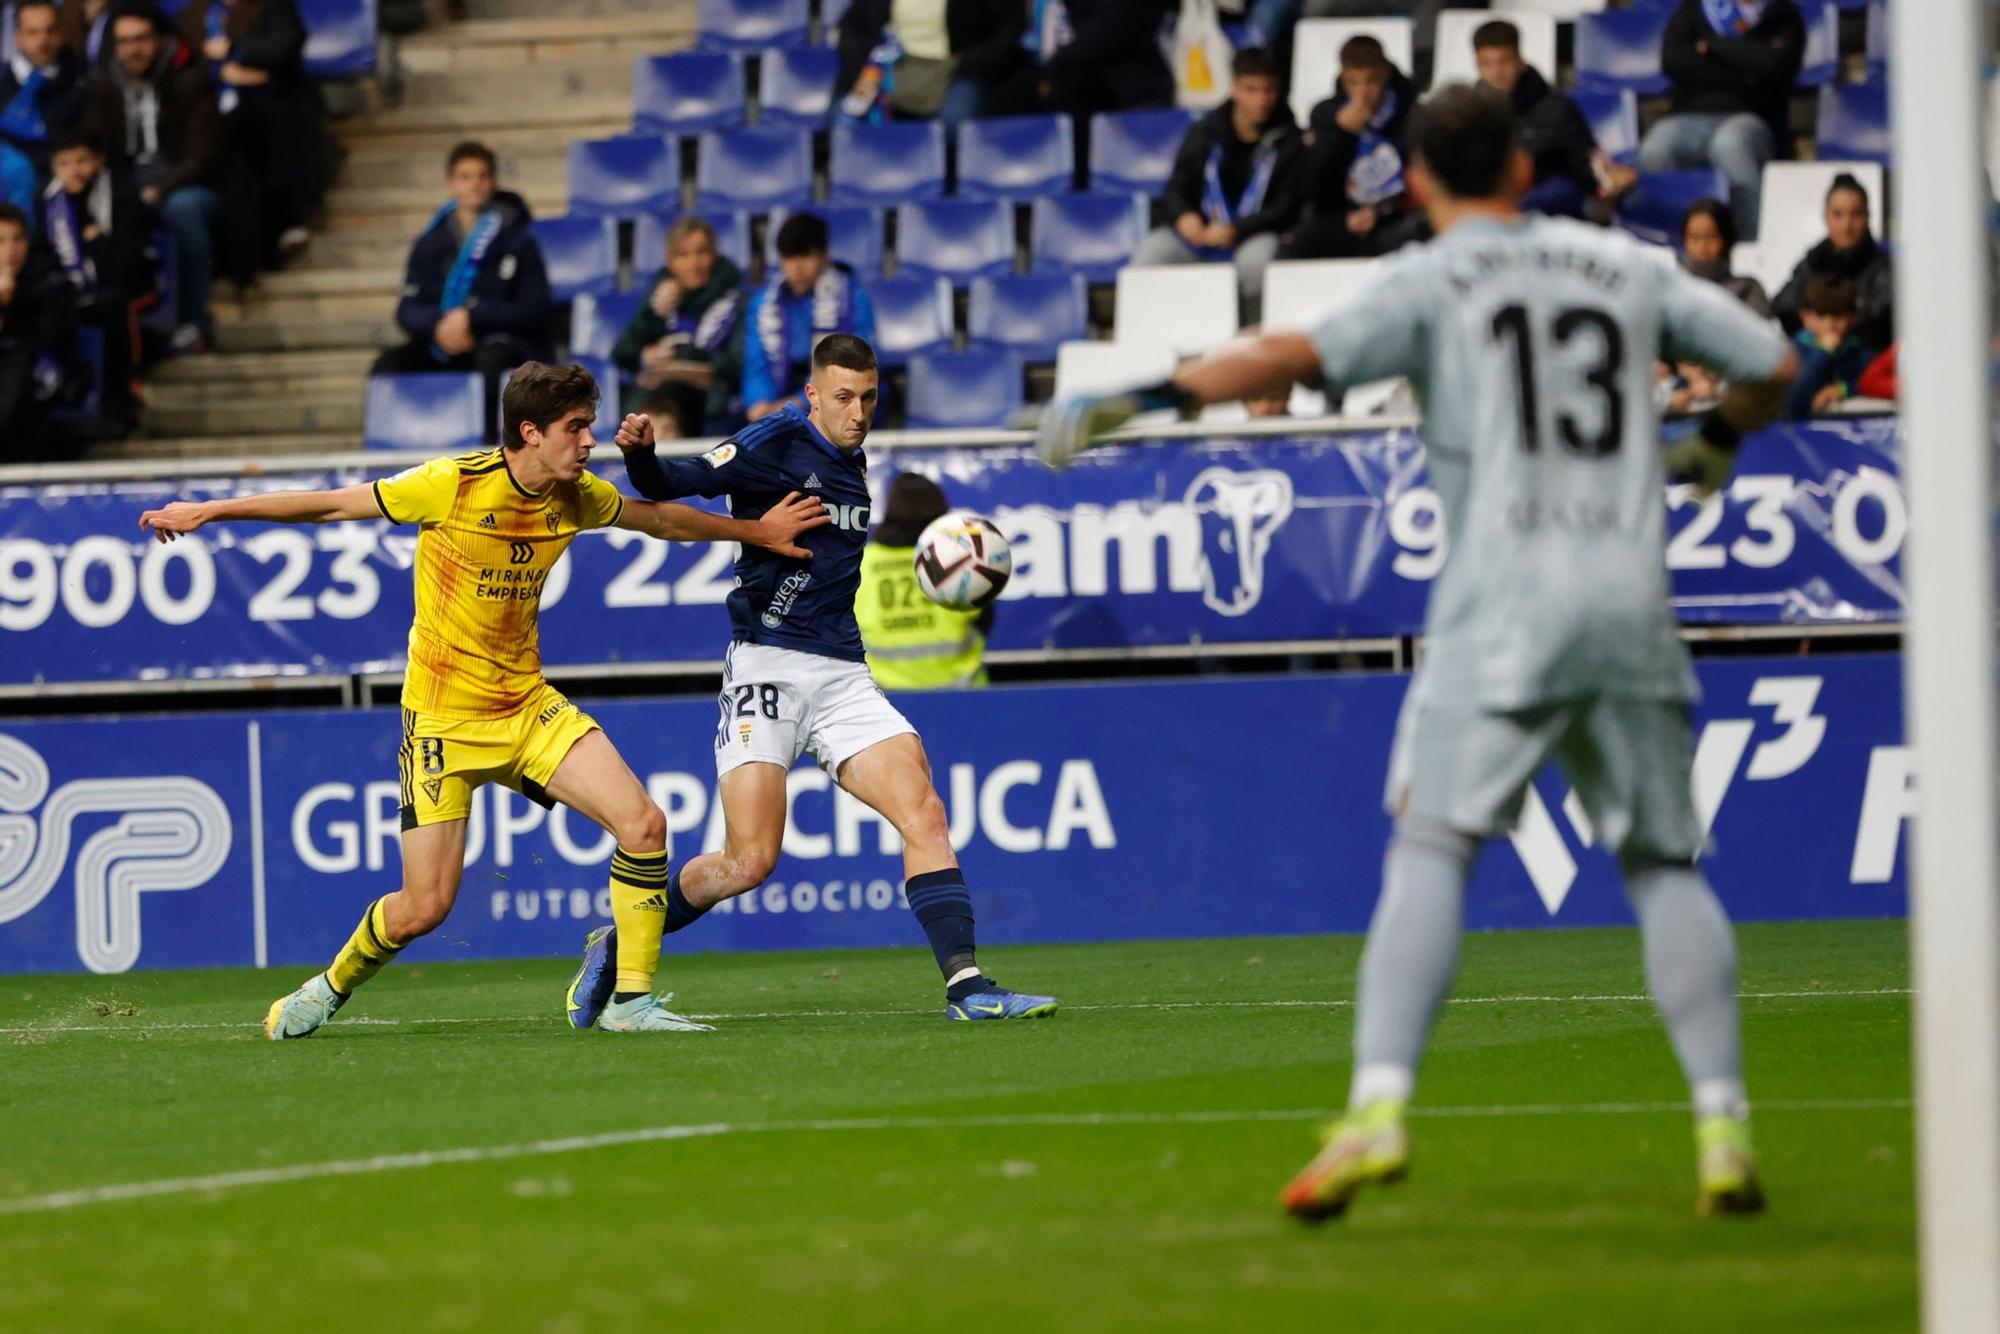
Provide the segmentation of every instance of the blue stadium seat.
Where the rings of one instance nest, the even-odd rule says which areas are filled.
[[[378,38],[377,0],[302,0],[298,8],[307,33],[303,54],[304,71],[308,76],[320,79],[356,78],[373,72]]]
[[[847,264],[864,280],[882,273],[884,250],[884,217],[882,209],[863,206],[810,206],[802,210],[817,215],[829,225],[831,258]],[[777,265],[777,232],[793,211],[802,211],[778,207],[771,212],[766,232],[765,259],[767,266]]]
[[[807,41],[810,17],[808,0],[700,0],[697,7],[698,49],[752,53],[774,45],[795,45]]]
[[[1081,273],[1039,273],[975,279],[971,286],[968,319],[969,334],[974,346],[1010,349],[1029,362],[1054,363],[1059,343],[1088,337],[1088,282]]]
[[[1710,196],[1727,202],[1730,194],[1727,176],[1715,168],[1644,173],[1631,190],[1618,201],[1616,216],[1617,225],[1646,241],[1678,249],[1683,219],[1687,208],[1698,199]]]
[[[606,356],[576,354],[569,360],[591,372],[598,386],[599,392],[593,429],[602,443],[607,443],[622,417],[619,412],[621,375],[615,364]],[[497,390],[496,421],[500,422],[503,438],[505,433],[504,400],[505,389],[514,372],[510,369],[501,375]]]
[[[1640,141],[1639,122],[1636,95],[1629,90],[1612,92],[1576,92],[1569,95],[1584,116],[1599,147],[1621,164],[1630,165],[1635,161]]]
[[[530,227],[541,249],[554,300],[565,304],[584,291],[607,291],[615,286],[618,271],[617,226],[615,219],[590,216],[567,215],[535,220]]]
[[[1865,14],[1864,51],[1871,78],[1875,77],[1886,68],[1889,56],[1889,42],[1886,4],[1878,1],[1867,5]]]
[[[78,401],[70,405],[51,404],[47,410],[49,420],[58,424],[82,426],[92,422],[98,417],[102,408],[105,367],[104,344],[105,330],[91,325],[82,325],[75,330],[74,338],[79,358],[88,375],[88,388]]]
[[[978,276],[990,276],[1012,271],[1015,245],[1013,207],[1002,201],[952,200],[926,200],[902,205],[897,210],[897,255],[899,272],[941,275],[959,284]]]
[[[1889,116],[1887,80],[1877,79],[1861,84],[1834,83],[1820,89],[1817,127],[1818,157],[1822,160],[1863,160],[1889,165],[1893,150]]]
[[[1148,203],[1143,195],[1082,193],[1035,200],[1031,215],[1032,267],[1038,271],[1075,271],[1094,282],[1113,282],[1118,269],[1128,263],[1144,238],[1148,224]]]
[[[828,46],[799,46],[764,51],[760,64],[759,125],[763,128],[802,128],[816,130],[826,126],[834,94],[839,54]]]
[[[573,215],[628,217],[678,208],[680,201],[680,157],[678,140],[658,135],[621,135],[601,139],[573,141],[570,146],[568,162],[569,211]]]
[[[945,137],[942,123],[937,121],[905,121],[879,124],[839,124],[831,132],[830,201],[844,204],[888,204],[943,196],[945,184]]]
[[[695,208],[700,211],[740,209],[763,211],[780,204],[797,204],[809,201],[813,191],[811,134],[801,130],[748,130],[706,133],[699,138]]]
[[[828,46],[837,44],[837,29],[842,17],[851,4],[851,0],[820,0],[821,41]]]
[[[982,349],[965,352],[935,352],[916,355],[910,363],[906,423],[911,429],[1006,427],[1024,405],[1022,365],[1014,353],[1004,350]]]
[[[1154,196],[1163,192],[1185,134],[1194,119],[1192,112],[1178,109],[1099,113],[1090,122],[1089,172],[1091,189],[1112,192],[1131,192]]]
[[[642,272],[638,283],[631,292],[581,293],[572,307],[572,351],[579,356],[609,357],[619,335],[650,296],[650,273]]]
[[[1807,33],[1800,72],[1795,82],[1799,87],[1817,87],[1833,81],[1839,75],[1839,10],[1826,0],[1799,0]]]
[[[1074,173],[1074,128],[1068,115],[1033,115],[973,119],[964,123],[958,131],[957,194],[962,197],[1025,200],[1072,190]]]
[[[634,61],[633,94],[635,132],[645,134],[697,134],[705,131],[742,128],[746,122],[747,106],[742,56],[717,52],[682,52],[670,55],[641,57]]]
[[[954,338],[953,296],[950,281],[937,276],[902,276],[871,281],[865,285],[874,310],[876,332],[875,347],[884,364],[894,366],[905,364],[913,354],[950,349]]]
[[[484,377],[476,372],[438,372],[400,375],[379,375],[369,378],[365,402],[363,435],[365,448],[396,449],[424,449],[438,454],[481,446],[485,436]]]
[[[1575,24],[1574,57],[1577,90],[1592,92],[1630,90],[1643,96],[1665,92],[1670,84],[1662,69],[1661,49],[1664,32],[1673,11],[1671,7],[1610,10],[1578,17]]]
[[[646,214],[639,217],[635,225],[633,255],[634,271],[642,280],[666,263],[665,237],[678,216],[673,214]],[[697,215],[708,221],[715,231],[717,253],[730,259],[747,278],[749,271],[749,221],[746,213],[735,210],[701,210]]]

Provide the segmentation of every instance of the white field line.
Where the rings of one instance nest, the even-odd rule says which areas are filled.
[[[1063,1005],[1064,1012],[1156,1011],[1230,1009],[1350,1008],[1352,999],[1277,999],[1267,1000],[1102,1003]],[[127,1024],[65,1025],[55,1024],[0,1027],[0,1034],[126,1033],[140,1031],[261,1029],[261,1021],[178,1023],[149,1023],[137,1021]],[[862,1018],[923,1016],[937,1013],[930,1009],[819,1009],[771,1012],[689,1013],[685,1017],[706,1021],[776,1020],[808,1018]],[[1651,997],[1642,994],[1516,995],[1449,998],[1448,1005],[1651,1003]],[[336,1021],[342,1026],[416,1026],[438,1024],[518,1024],[560,1018],[553,1012],[534,1015],[388,1019],[357,1016]],[[1906,988],[1741,992],[1738,998],[1748,1001],[1794,999],[1908,997],[1914,993]]]
[[[1332,1114],[1324,1109],[1265,1109],[1168,1112],[1019,1114],[889,1117],[668,1125],[500,1145],[455,1147],[197,1176],[115,1184],[0,1200],[0,1215],[52,1212],[91,1205],[188,1194],[213,1195],[236,1189],[320,1179],[428,1169],[439,1166],[545,1157],[625,1145],[743,1134],[796,1133],[846,1133],[895,1130],[1215,1124],[1312,1121]],[[1490,1118],[1687,1113],[1686,1104],[1671,1102],[1412,1107],[1411,1115],[1438,1118]],[[1905,1097],[1778,1101],[1757,1103],[1759,1113],[1906,1110],[1912,1105]]]

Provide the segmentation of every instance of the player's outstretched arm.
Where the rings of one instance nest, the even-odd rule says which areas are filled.
[[[830,523],[831,517],[818,497],[806,497],[794,491],[756,520],[741,520],[680,504],[627,501],[615,525],[670,541],[734,542],[766,548],[783,557],[809,560],[812,553],[795,542],[802,532]]]
[[[1708,497],[1728,482],[1743,435],[1776,419],[1781,413],[1788,388],[1799,369],[1796,351],[1787,346],[1776,370],[1765,378],[1730,380],[1716,406],[1703,419],[1699,428],[1667,449],[1664,460],[1667,479],[1692,485],[1697,496]]]
[[[140,515],[139,524],[163,543],[215,521],[252,520],[286,523],[317,523],[382,517],[370,484],[358,484],[332,490],[277,492],[200,502],[177,501]]]
[[[1170,380],[1111,393],[1062,395],[1046,406],[1037,427],[1037,454],[1049,467],[1065,467],[1076,455],[1139,413],[1171,409],[1190,419],[1204,406],[1258,396],[1320,378],[1322,358],[1304,333],[1285,331],[1234,340],[1179,369]]]

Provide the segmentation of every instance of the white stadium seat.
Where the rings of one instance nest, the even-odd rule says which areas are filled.
[[[1759,235],[1755,254],[1760,270],[1740,270],[1762,281],[1773,298],[1807,250],[1825,238],[1824,200],[1833,177],[1843,172],[1855,175],[1869,194],[1871,228],[1878,239],[1884,238],[1884,169],[1873,162],[1768,162],[1763,171]]]
[[[1290,103],[1301,129],[1306,126],[1313,107],[1333,94],[1338,76],[1338,57],[1341,46],[1355,36],[1368,35],[1379,39],[1389,60],[1405,75],[1413,77],[1414,27],[1409,18],[1386,17],[1361,19],[1302,19],[1295,25]]]
[[[1430,86],[1431,90],[1453,82],[1477,82],[1477,72],[1472,36],[1481,25],[1501,18],[1518,28],[1522,59],[1553,86],[1557,80],[1556,19],[1544,14],[1447,9],[1438,14],[1434,71]]]
[[[1126,389],[1135,383],[1166,379],[1172,374],[1179,359],[1173,348],[1161,343],[1082,341],[1061,342],[1056,351],[1055,394],[1075,392],[1095,393]],[[1140,426],[1172,423],[1177,417],[1172,411],[1137,416],[1133,421]]]
[[[1371,259],[1276,261],[1265,270],[1263,324],[1267,329],[1304,328],[1350,300],[1379,261]],[[1401,379],[1391,379],[1350,387],[1340,408],[1343,416],[1370,416],[1403,409],[1412,401]],[[1289,407],[1293,416],[1316,416],[1326,412],[1324,395],[1300,386],[1293,391]]]
[[[1232,337],[1238,329],[1236,271],[1229,263],[1152,266],[1129,266],[1119,271],[1116,282],[1113,342],[1164,345],[1182,354],[1200,353]]]
[[[1600,12],[1609,7],[1608,0],[1493,0],[1492,11],[1493,15],[1526,14],[1546,15],[1558,20],[1569,21],[1583,15]]]

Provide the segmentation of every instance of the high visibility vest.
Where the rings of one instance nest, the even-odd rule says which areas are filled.
[[[914,547],[887,546],[871,542],[864,550],[855,611],[873,678],[885,689],[935,689],[983,686],[988,682],[983,663],[985,637],[976,627],[982,613],[945,608],[928,599],[918,586],[914,570]]]

